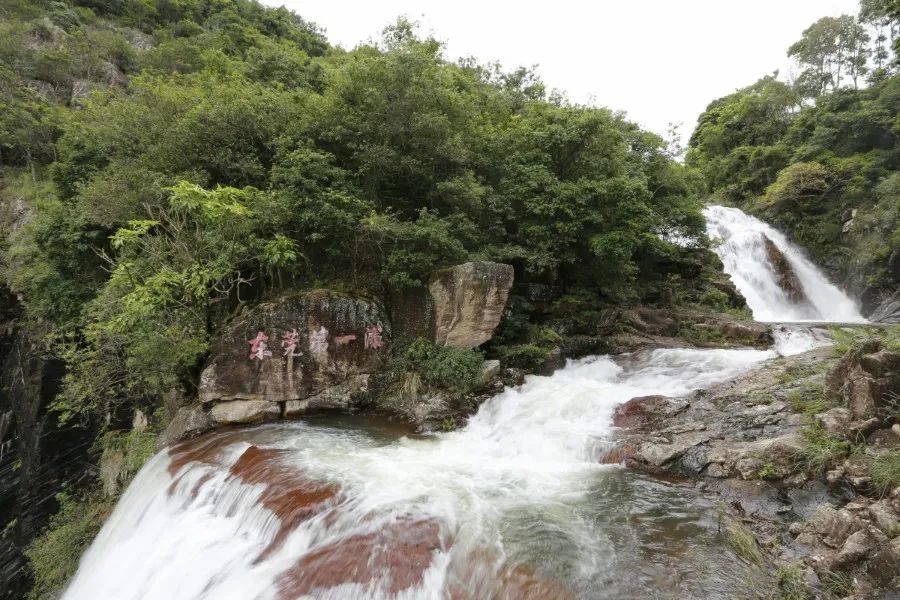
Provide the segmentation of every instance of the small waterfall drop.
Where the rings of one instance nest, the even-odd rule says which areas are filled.
[[[606,356],[573,361],[551,377],[529,376],[525,384],[488,400],[462,430],[425,437],[379,437],[370,431],[341,427],[337,417],[316,425],[299,422],[222,432],[158,454],[138,474],[84,558],[63,600],[160,600],[435,599],[549,599],[646,597],[651,589],[657,598],[733,598],[745,593],[746,569],[716,535],[715,502],[691,488],[651,480],[599,461],[609,448],[614,406],[632,397],[654,394],[682,395],[746,371],[776,352],[748,349],[660,349],[637,354],[620,364]]]
[[[734,208],[719,206],[709,206],[704,211],[709,236],[716,243],[715,250],[738,290],[742,293],[756,320],[767,322],[839,322],[852,323],[865,322],[855,302],[829,281],[821,271],[793,244],[781,233],[765,223]],[[799,282],[806,300],[798,303],[779,283],[778,275],[772,265],[766,247],[766,238],[774,244],[786,260]]]

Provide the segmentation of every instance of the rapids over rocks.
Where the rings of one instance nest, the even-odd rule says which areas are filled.
[[[797,353],[822,342],[801,327],[778,330],[774,349],[656,349],[622,359],[594,357],[573,361],[550,377],[535,376],[487,401],[462,430],[421,437],[358,417],[318,419],[221,432],[160,452],[138,475],[86,554],[64,600],[145,600],[345,598],[734,598],[747,591],[747,566],[728,549],[716,529],[717,500],[689,486],[649,478],[600,461],[611,443],[613,408],[630,398],[655,394],[680,395],[732,378],[779,354]],[[722,239],[717,252],[758,319],[777,321],[861,321],[853,302],[832,285],[779,233],[735,209],[712,207],[706,211],[711,234]],[[791,263],[811,303],[801,307],[779,296],[760,233],[772,240]]]

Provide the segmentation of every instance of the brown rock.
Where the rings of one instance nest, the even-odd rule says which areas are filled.
[[[281,402],[307,400],[309,408],[346,408],[353,394],[366,389],[369,374],[375,372],[381,364],[381,355],[389,336],[389,326],[380,305],[371,300],[329,292],[309,292],[258,305],[237,318],[212,345],[211,358],[201,376],[199,395],[201,402],[228,401]]]
[[[614,412],[613,421],[614,426],[619,427],[640,430],[661,426],[665,420],[683,411],[688,405],[687,401],[680,399],[674,399],[659,395],[633,398],[618,406]]]
[[[876,526],[884,533],[890,535],[900,532],[900,517],[895,509],[887,499],[883,499],[867,507],[869,514]]]
[[[265,421],[278,419],[281,411],[278,403],[261,400],[235,400],[215,404],[210,411],[209,415],[213,421],[220,425],[257,423]]]
[[[768,260],[777,277],[778,284],[785,292],[790,301],[799,304],[809,301],[802,284],[794,271],[790,263],[778,247],[767,237],[763,235]]]
[[[863,355],[859,358],[859,362],[862,369],[874,377],[880,377],[893,374],[898,369],[900,369],[900,354],[886,350],[881,350],[875,353],[867,354]]]
[[[875,582],[887,589],[900,589],[900,535],[888,543],[882,545],[872,556],[867,565],[867,572]]]
[[[887,539],[881,532],[873,528],[866,528],[851,534],[846,540],[838,554],[830,561],[830,569],[841,569],[859,562],[868,556],[883,542]]]
[[[500,321],[505,309],[509,291],[513,282],[514,271],[511,265],[488,262],[469,262],[449,268],[434,275],[428,285],[434,312],[434,341],[440,345],[461,348],[474,348],[489,340]]]
[[[283,462],[280,458],[284,450],[250,446],[229,469],[230,474],[251,485],[261,485],[265,486],[258,502],[279,518],[279,529],[269,544],[255,560],[261,561],[281,547],[289,534],[293,530],[302,522],[336,504],[339,499],[339,490],[337,486],[308,479],[303,473]]]
[[[324,591],[344,583],[374,584],[379,580],[384,581],[387,594],[393,595],[419,584],[431,563],[434,553],[443,550],[446,546],[438,524],[433,521],[404,519],[385,526],[372,533],[355,535],[319,547],[301,557],[294,568],[282,575],[277,582],[279,597],[286,600],[300,597],[321,595]]]
[[[197,436],[214,428],[216,424],[202,408],[198,406],[180,407],[173,419],[159,437],[156,443],[157,451],[171,444]]]
[[[844,436],[848,433],[851,420],[851,416],[850,411],[844,408],[834,408],[822,413],[815,415],[815,421],[831,435]]]
[[[858,517],[849,511],[841,509],[837,510],[829,506],[822,506],[813,513],[809,520],[810,527],[822,538],[824,543],[833,548],[841,548],[849,536],[861,530],[864,525]]]
[[[844,391],[851,412],[854,417],[858,419],[868,419],[874,416],[876,406],[879,396],[879,388],[877,383],[872,377],[866,376],[861,376],[850,380],[845,384]]]

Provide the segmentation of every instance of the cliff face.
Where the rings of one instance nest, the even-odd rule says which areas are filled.
[[[86,473],[87,452],[93,439],[91,432],[81,429],[64,429],[57,426],[56,417],[48,412],[48,405],[56,394],[65,369],[60,360],[45,355],[39,343],[40,336],[21,331],[4,336],[4,354],[0,374],[0,517],[6,527],[0,540],[0,598],[21,598],[30,578],[22,552],[46,524],[49,517],[56,509],[56,495],[66,483],[77,479]]]

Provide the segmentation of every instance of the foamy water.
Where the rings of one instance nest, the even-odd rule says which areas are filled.
[[[856,303],[832,283],[805,255],[801,250],[780,232],[767,224],[735,208],[711,206],[704,209],[709,237],[717,243],[715,250],[738,290],[745,298],[757,321],[782,322],[819,321],[854,323],[865,322]],[[768,261],[763,236],[768,237],[784,255],[797,276],[809,301],[805,303],[793,303],[777,281],[776,275]]]

